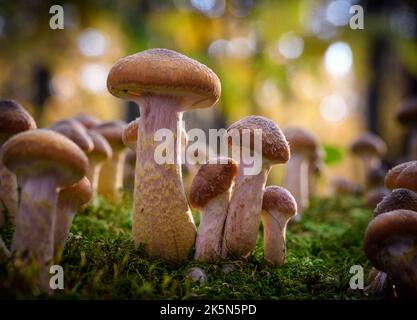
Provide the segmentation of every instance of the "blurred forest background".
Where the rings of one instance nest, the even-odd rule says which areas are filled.
[[[106,80],[109,69],[118,58],[149,48],[162,47],[178,51],[206,64],[216,72],[222,83],[222,98],[214,108],[192,112],[185,116],[187,128],[222,128],[244,116],[258,114],[272,119],[282,128],[289,126],[300,126],[310,129],[319,139],[326,152],[324,177],[322,181],[340,175],[354,179],[356,167],[348,146],[363,131],[375,132],[385,140],[388,146],[387,163],[393,163],[407,152],[406,148],[407,133],[395,119],[395,111],[401,101],[417,93],[417,2],[412,0],[405,1],[379,0],[358,1],[348,0],[172,0],[18,1],[0,0],[0,97],[18,100],[36,119],[39,126],[45,126],[56,120],[82,112],[94,115],[104,120],[119,118],[129,121],[138,116],[137,107],[115,98],[106,91]],[[64,7],[65,30],[51,30],[49,7],[58,3]],[[349,28],[350,6],[358,4],[364,8],[364,29]],[[271,181],[278,180],[281,173],[279,167],[272,172]]]

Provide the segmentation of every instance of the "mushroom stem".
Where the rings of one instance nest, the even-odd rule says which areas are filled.
[[[196,246],[195,259],[200,261],[213,262],[218,261],[223,256],[222,249],[223,234],[230,195],[230,190],[209,201],[203,209],[200,209],[200,216],[201,218],[196,240]]]
[[[308,162],[304,156],[299,154],[293,153],[291,157],[286,166],[283,185],[292,194],[296,201],[298,209],[297,213],[293,219],[295,221],[300,221],[301,217],[300,213],[307,207],[309,202],[308,195]]]
[[[71,199],[67,199],[59,196],[58,202],[54,234],[54,254],[58,262],[59,261],[67,238],[72,225],[72,222],[76,212],[77,208],[74,204],[74,201]]]
[[[96,195],[97,193],[99,182],[100,173],[103,166],[103,162],[101,161],[95,161],[91,159],[89,161],[89,165],[86,176],[91,183],[93,194]]]
[[[282,267],[285,262],[285,256],[286,230],[287,224],[289,219],[285,217],[282,213],[276,210],[269,211],[263,210],[261,216],[263,225],[264,235],[264,258],[266,262],[273,266],[277,266]]]
[[[181,175],[180,137],[177,136],[177,132],[181,132],[180,128],[182,117],[182,112],[178,111],[181,104],[181,99],[167,96],[153,96],[149,95],[137,98],[140,108],[140,112],[143,126],[139,126],[138,133],[137,153],[135,175],[133,226],[133,240],[136,245],[145,243],[145,249],[150,256],[162,258],[171,261],[179,261],[187,259],[189,252],[195,241],[196,229],[185,195]],[[155,134],[159,128],[167,129],[174,133],[174,150],[167,150],[174,153],[174,163],[158,164],[155,160]]]
[[[9,259],[10,255],[10,253],[8,249],[4,243],[1,237],[0,238],[0,263],[3,263]]]
[[[9,221],[14,224],[15,219],[18,208],[18,188],[15,174],[8,170],[0,161],[0,199],[3,203],[4,208],[7,210],[8,216]],[[0,212],[0,216],[4,216],[2,212]],[[1,220],[0,222],[0,226],[2,226]]]
[[[121,151],[113,150],[113,157],[105,161],[102,166],[100,171],[99,178],[100,182],[98,185],[98,193],[104,196],[112,202],[119,202],[121,198],[121,191],[123,187],[123,171],[126,152],[125,150]]]
[[[256,244],[262,208],[263,188],[264,189],[270,168],[270,165],[264,163],[260,173],[256,175],[245,175],[244,167],[249,167],[241,158],[237,173],[236,180],[234,185],[227,215],[224,234],[223,251],[224,254],[230,253],[239,257],[246,257],[250,255]]]
[[[56,217],[57,193],[57,183],[52,175],[46,176],[31,177],[23,180],[21,185],[22,189],[19,211],[16,217],[16,226],[12,241],[11,251],[18,259],[23,258],[28,262],[32,263],[39,268],[38,278],[40,287],[44,289],[48,290],[49,286],[49,273],[48,264],[53,260],[53,244],[54,226]]]

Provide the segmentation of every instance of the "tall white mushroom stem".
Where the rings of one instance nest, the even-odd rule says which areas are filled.
[[[0,200],[4,206],[7,211],[9,220],[14,224],[16,214],[18,210],[18,187],[15,174],[10,171],[3,165],[0,160]],[[0,228],[2,225],[2,219],[4,219],[2,211],[0,213]],[[0,204],[0,210],[2,207]]]
[[[142,124],[138,130],[137,157],[136,161],[135,178],[133,225],[133,239],[136,246],[144,242],[146,252],[151,256],[175,262],[187,259],[190,249],[195,244],[196,228],[185,195],[182,181],[181,170],[180,141],[177,132],[181,132],[180,128],[182,118],[181,99],[177,97],[148,95],[136,99],[139,104]],[[173,159],[175,163],[157,163],[155,157],[155,149],[161,142],[155,142],[155,133],[162,128],[167,129],[174,134],[174,150],[166,150],[168,154],[174,152]]]
[[[126,153],[128,151],[124,149],[118,150],[114,148],[112,157],[104,162],[102,166],[100,171],[99,178],[100,182],[98,186],[98,193],[103,195],[112,202],[119,202],[121,199],[121,191],[123,187],[123,171]]]
[[[204,208],[200,210],[200,224],[197,235],[196,242],[196,246],[195,259],[200,261],[213,262],[217,261],[223,257],[222,249],[223,235],[228,206],[230,195],[230,191],[227,191],[209,201]]]
[[[308,180],[309,165],[308,161],[305,156],[301,154],[293,153],[289,161],[287,162],[285,171],[283,184],[286,189],[293,195],[296,201],[298,209],[297,213],[293,219],[295,221],[300,221],[301,217],[300,213],[308,206],[309,202],[309,191]]]
[[[61,257],[65,244],[67,238],[72,225],[73,219],[75,215],[77,210],[77,206],[73,199],[65,197],[58,196],[58,201],[56,219],[54,234],[54,255],[57,259],[58,262]]]
[[[89,158],[89,165],[86,176],[91,183],[92,188],[93,190],[93,194],[96,195],[97,193],[99,178],[102,167],[104,162],[102,160],[98,161],[94,160],[94,158]]]
[[[282,213],[276,210],[269,211],[263,210],[261,216],[263,225],[264,235],[264,258],[266,262],[273,266],[277,266],[282,267],[285,262],[286,240],[286,230],[288,221],[288,217]]]
[[[265,159],[260,173],[256,175],[249,175],[245,174],[245,168],[252,167],[252,165],[245,164],[241,157],[229,205],[224,234],[223,251],[225,255],[230,253],[239,257],[249,257],[256,244],[262,208],[263,191],[271,165]]]
[[[12,241],[11,251],[15,256],[17,264],[21,260],[25,266],[28,263],[39,268],[38,277],[37,281],[42,289],[48,291],[49,289],[49,270],[48,265],[52,262],[53,256],[53,242],[54,228],[56,216],[57,194],[57,185],[54,176],[43,176],[23,178],[20,184],[22,188],[21,197],[21,201],[18,214],[16,217],[16,226]]]

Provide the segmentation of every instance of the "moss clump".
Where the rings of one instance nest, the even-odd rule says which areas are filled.
[[[287,235],[287,260],[284,269],[269,268],[262,263],[262,232],[258,238],[257,247],[252,258],[248,261],[230,260],[214,265],[190,261],[180,265],[171,265],[146,258],[141,248],[135,249],[131,241],[131,217],[130,202],[127,198],[121,205],[112,206],[101,198],[96,208],[90,207],[76,216],[63,256],[62,264],[65,274],[65,289],[56,291],[51,298],[56,299],[370,299],[362,290],[349,290],[349,281],[352,275],[348,272],[353,264],[363,265],[366,277],[371,267],[364,254],[362,247],[364,231],[372,215],[371,211],[364,208],[361,202],[355,198],[315,199],[312,206],[304,215],[300,224],[290,226]],[[42,298],[46,297],[20,283],[12,270],[2,266],[0,270],[0,298]],[[202,284],[194,283],[187,277],[188,271],[195,266],[202,268],[208,275],[208,281]],[[2,235],[9,245],[12,232],[10,227],[1,231]]]

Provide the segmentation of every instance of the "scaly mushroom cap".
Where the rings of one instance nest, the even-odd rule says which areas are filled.
[[[90,129],[100,124],[101,122],[100,120],[95,117],[94,116],[81,113],[82,114],[78,114],[75,116],[73,118],[83,125],[86,129]]]
[[[59,193],[59,202],[64,201],[68,201],[72,203],[75,207],[79,207],[89,202],[93,196],[93,192],[92,187],[88,178],[84,177],[81,180],[69,187],[61,189]]]
[[[387,188],[383,187],[379,187],[369,191],[366,195],[366,199],[365,201],[367,206],[372,209],[376,208],[377,205],[383,200],[385,196],[389,196],[390,192]]]
[[[132,150],[136,150],[137,142],[138,131],[140,124],[140,117],[129,123],[123,132],[123,134],[122,139],[125,146]]]
[[[261,137],[262,141],[262,155],[272,163],[284,163],[288,161],[290,156],[290,149],[286,138],[280,128],[272,121],[262,116],[248,116],[232,124],[227,130],[226,138],[229,146],[233,144],[232,136],[234,132],[238,132],[240,136],[240,140],[238,143],[243,147],[242,130],[249,130],[250,134],[250,146],[246,146],[253,150],[254,148],[254,134],[256,129],[261,129],[262,133]]]
[[[387,150],[385,142],[378,136],[372,133],[367,132],[362,134],[355,140],[351,146],[351,151],[355,154],[359,156],[364,155],[370,155],[378,157],[384,156]]]
[[[385,254],[384,253],[388,247],[401,239],[409,238],[412,239],[417,240],[417,212],[409,210],[395,210],[389,212],[383,213],[375,217],[369,224],[365,233],[364,246],[365,252],[368,258],[375,267],[380,270],[386,272],[384,265]]]
[[[91,158],[92,157],[98,160],[99,161],[108,159],[112,158],[112,149],[110,145],[106,139],[98,132],[94,130],[88,130],[87,132],[91,139],[93,143],[94,147],[92,151],[87,155]]]
[[[95,130],[101,134],[109,143],[113,149],[123,149],[126,147],[123,143],[122,136],[123,138],[123,132],[125,129],[127,125],[124,121],[118,120],[114,121],[112,121],[104,122],[93,128]]]
[[[282,187],[276,186],[269,186],[264,189],[263,198],[262,209],[268,212],[272,212],[277,211],[289,217],[294,216],[297,211],[297,205],[295,200],[291,193],[286,189]]]
[[[388,172],[385,178],[385,186],[392,190],[398,188],[405,188],[417,192],[417,161],[410,161],[398,165],[390,170]]]
[[[167,95],[184,98],[185,107],[190,109],[210,107],[217,102],[220,96],[221,90],[220,80],[213,71],[204,65],[179,53],[170,50],[157,48],[143,51],[123,58],[117,61],[110,71],[107,81],[107,86],[110,93],[117,97],[129,100],[133,100],[138,97],[146,94]]]
[[[237,165],[235,161],[227,157],[227,163],[218,163],[219,159],[211,160],[207,163],[201,166],[198,171],[192,182],[190,193],[190,204],[195,208],[202,208],[212,199],[221,194],[229,189],[236,175],[237,169]]]
[[[396,112],[396,117],[399,122],[403,125],[407,127],[410,126],[417,125],[417,98],[413,96],[413,98],[406,99],[405,101],[400,104]]]
[[[377,206],[374,211],[374,216],[376,216],[386,212],[402,209],[416,211],[417,213],[417,193],[407,189],[400,188],[392,191],[389,195],[385,196],[381,202]]]
[[[290,147],[291,153],[301,153],[306,154],[308,158],[315,157],[318,148],[318,144],[317,140],[312,133],[307,130],[303,128],[293,127],[288,127],[283,130],[284,134],[289,143]]]
[[[21,105],[14,101],[10,100],[0,100],[0,145],[10,137],[20,132],[36,128],[36,123],[32,117]]]
[[[93,141],[88,134],[84,126],[80,124],[77,120],[71,119],[65,119],[56,122],[49,126],[49,129],[60,133],[65,136],[71,140],[80,147],[80,149],[87,153],[91,152],[94,147]]]
[[[88,159],[82,150],[73,142],[63,135],[48,129],[35,129],[20,133],[10,138],[2,147],[3,162],[7,168],[18,176],[34,176],[49,173],[53,174],[57,178],[58,187],[64,187],[73,184],[81,179],[86,173],[88,165]]]

